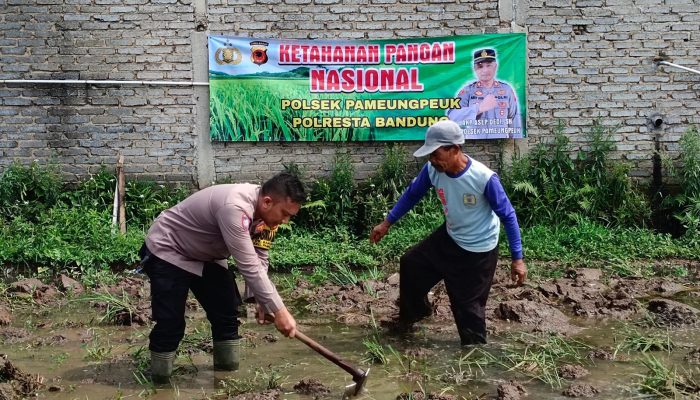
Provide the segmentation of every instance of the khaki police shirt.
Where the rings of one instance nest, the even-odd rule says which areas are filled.
[[[284,303],[267,275],[268,265],[268,250],[276,230],[268,228],[261,220],[254,220],[253,216],[260,189],[260,185],[246,184],[226,184],[212,186],[195,193],[173,207],[162,212],[149,229],[146,239],[146,244],[150,251],[158,257],[188,272],[201,276],[205,262],[214,262],[224,268],[228,268],[227,257],[232,256],[240,273],[244,278],[246,286],[244,297],[246,301],[251,297],[267,311],[273,313],[284,307]]]

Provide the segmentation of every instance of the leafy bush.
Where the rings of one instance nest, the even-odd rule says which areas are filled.
[[[682,136],[679,142],[681,150],[680,155],[680,164],[677,168],[667,157],[666,164],[670,176],[678,180],[679,190],[677,194],[666,197],[664,201],[664,206],[669,206],[674,216],[684,227],[686,237],[700,241],[700,136],[697,127],[692,127]]]
[[[134,180],[126,182],[125,189],[125,202],[127,221],[129,226],[146,230],[157,216],[164,210],[173,206],[186,198],[190,193],[189,189],[184,186],[179,186],[173,187],[156,183],[151,181],[145,181]]]
[[[345,265],[355,269],[369,269],[377,266],[382,267],[397,260],[406,250],[417,243],[429,234],[443,222],[441,210],[436,204],[435,212],[427,214],[421,214],[411,211],[395,225],[391,229],[390,233],[379,243],[375,245],[369,243],[368,236],[364,235],[359,237],[353,234],[345,227],[338,227],[311,231],[303,229],[293,229],[279,233],[270,251],[270,265],[273,270],[282,271],[288,271],[298,268],[316,267],[332,271],[338,265]]]
[[[20,216],[30,221],[35,221],[40,213],[52,207],[58,200],[61,192],[62,184],[59,170],[54,164],[41,165],[34,161],[28,167],[16,162],[9,165],[0,176],[0,217],[8,221],[15,217]]]
[[[524,157],[515,159],[510,168],[504,168],[502,175],[504,186],[518,214],[519,219],[524,226],[539,224],[551,224],[574,223],[581,217],[588,216],[608,226],[644,226],[650,216],[650,208],[644,194],[628,176],[629,168],[621,162],[611,162],[608,155],[615,149],[611,138],[612,131],[604,127],[596,120],[589,135],[588,151],[579,151],[575,158],[571,158],[572,149],[560,123],[556,129],[553,142],[540,144]]]
[[[384,158],[376,173],[363,183],[356,184],[354,178],[354,169],[349,155],[342,153],[336,154],[332,169],[329,177],[316,180],[312,185],[309,198],[315,206],[302,209],[294,221],[297,226],[307,229],[327,229],[339,226],[349,227],[351,232],[358,235],[365,235],[372,226],[382,221],[385,215],[398,199],[411,178],[412,168],[408,167],[405,148],[400,144],[387,146]],[[289,170],[299,171],[296,166],[285,166]]]
[[[595,221],[580,218],[575,225],[565,226],[538,225],[523,229],[523,241],[525,245],[528,258],[540,260],[548,260],[580,264],[590,260],[628,260],[638,258],[694,257],[700,253],[700,245],[684,240],[674,240],[669,234],[659,234],[647,229],[630,227],[607,227]],[[501,254],[505,254],[505,248],[501,248]],[[505,247],[505,241],[501,240],[501,245]]]
[[[312,183],[309,195],[310,202],[315,203],[316,207],[306,207],[301,210],[295,219],[295,225],[312,229],[319,229],[350,225],[353,219],[354,212],[352,197],[355,190],[354,169],[349,154],[338,153],[335,157],[330,176],[325,178],[321,178]],[[286,167],[288,171],[294,172],[294,168]]]
[[[345,265],[358,268],[367,268],[377,265],[377,260],[373,257],[369,241],[357,241],[345,228],[337,227],[333,229],[326,229],[314,232],[294,230],[289,235],[281,234],[275,239],[275,243],[270,252],[270,263],[272,268],[278,270],[289,270],[295,267],[300,268],[313,267],[328,268],[334,265]]]
[[[125,211],[128,225],[133,228],[147,229],[159,213],[181,201],[189,195],[189,190],[184,186],[171,187],[150,181],[129,180],[125,181]],[[116,181],[116,175],[110,172],[103,166],[98,173],[81,182],[73,189],[65,191],[61,197],[61,202],[69,207],[76,207],[94,210],[99,212],[107,210],[111,214],[113,206]]]
[[[22,265],[34,268],[48,268],[52,270],[71,269],[83,275],[93,275],[110,267],[129,266],[137,262],[137,252],[143,240],[143,231],[159,213],[187,196],[190,192],[184,187],[172,188],[150,182],[130,181],[126,183],[125,202],[129,228],[126,236],[114,233],[111,223],[116,177],[104,167],[96,174],[72,187],[63,186],[57,168],[33,163],[28,166],[13,164],[6,169],[0,179],[0,265]]]
[[[143,240],[143,231],[133,230],[124,235],[113,232],[110,222],[111,214],[107,211],[100,211],[76,208],[55,207],[38,215],[36,223],[18,217],[7,223],[0,226],[0,265],[5,264],[49,267],[54,270],[69,269],[81,272],[97,269],[107,269],[113,266],[132,266],[138,261],[137,252]]]
[[[360,235],[366,234],[369,229],[383,220],[388,212],[398,200],[413,176],[412,171],[416,168],[410,168],[407,162],[407,154],[404,146],[396,144],[386,146],[385,155],[376,173],[366,181],[359,184],[354,197],[355,206],[357,210],[356,219],[354,223],[354,231]]]

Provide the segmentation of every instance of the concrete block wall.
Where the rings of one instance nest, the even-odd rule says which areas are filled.
[[[528,75],[529,139],[516,141],[468,141],[467,152],[496,168],[501,155],[521,151],[552,137],[553,126],[561,119],[574,146],[585,146],[585,134],[596,117],[609,126],[617,126],[618,158],[632,162],[635,176],[650,177],[654,148],[676,151],[679,137],[691,123],[700,124],[700,76],[654,63],[663,59],[697,69],[700,62],[700,0],[668,0],[664,3],[647,0],[283,0],[0,0],[0,79],[53,79],[206,81],[206,62],[202,65],[207,33],[268,38],[385,39],[522,31],[528,32]],[[183,86],[90,85],[49,85],[0,83],[0,169],[15,160],[25,163],[52,159],[62,165],[68,179],[77,179],[97,170],[101,164],[114,165],[118,153],[125,154],[128,176],[189,183],[203,187],[216,180],[261,181],[293,162],[303,167],[311,177],[327,174],[336,152],[348,152],[356,163],[358,180],[372,173],[381,161],[385,143],[209,143],[206,88]],[[652,129],[647,120],[658,113],[665,121],[660,129]],[[420,145],[416,142],[403,142],[409,152]]]
[[[526,21],[530,68],[528,72],[529,130],[531,143],[548,139],[560,118],[566,125],[565,132],[575,146],[585,147],[586,135],[594,118],[613,129],[618,151],[614,156],[633,165],[632,174],[644,178],[651,177],[652,157],[656,149],[672,154],[678,150],[677,141],[690,126],[700,124],[700,75],[657,64],[662,60],[700,70],[700,0],[651,1],[647,0],[530,0]],[[657,129],[649,121],[655,115],[662,116],[663,124]]]
[[[50,159],[60,164],[67,179],[77,179],[97,170],[102,164],[114,166],[119,152],[127,159],[125,170],[130,176],[144,175],[159,180],[194,182],[195,172],[193,88],[189,87],[150,87],[127,85],[60,85],[5,84],[0,86],[0,168],[16,160],[25,163],[37,160],[44,162]],[[194,22],[193,6],[175,1],[123,1],[1,0],[0,5],[0,79],[149,80],[192,80],[191,33]]]

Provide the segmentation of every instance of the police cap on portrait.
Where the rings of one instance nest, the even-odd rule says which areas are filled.
[[[493,49],[488,48],[484,49],[481,49],[474,52],[473,58],[474,58],[473,62],[476,63],[484,61],[495,61],[496,59],[496,51]]]

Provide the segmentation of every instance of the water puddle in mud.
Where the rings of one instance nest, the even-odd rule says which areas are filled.
[[[298,341],[282,337],[271,325],[261,326],[249,318],[241,327],[244,343],[240,370],[232,373],[213,371],[210,354],[200,349],[210,349],[207,324],[202,311],[188,311],[188,333],[183,344],[189,351],[178,357],[172,386],[153,388],[140,373],[148,375],[147,360],[148,326],[130,327],[97,324],[101,312],[83,302],[71,302],[58,308],[41,308],[21,307],[14,313],[12,326],[0,333],[1,352],[21,371],[46,378],[39,397],[54,400],[147,398],[158,399],[225,399],[239,393],[260,393],[270,386],[282,385],[281,399],[340,398],[345,386],[352,383],[350,375]],[[522,352],[526,346],[518,342],[518,327],[491,336],[489,344],[474,351],[470,348],[461,348],[452,322],[431,322],[407,339],[389,336],[380,328],[376,337],[384,347],[389,364],[371,365],[365,362],[367,348],[362,342],[376,334],[372,329],[340,324],[329,315],[298,317],[299,329],[349,362],[363,369],[371,368],[364,393],[358,399],[396,399],[398,395],[416,390],[467,398],[496,398],[497,386],[512,379],[521,383],[529,393],[527,398],[566,399],[562,392],[572,383],[588,384],[598,389],[597,399],[631,398],[639,393],[632,387],[647,370],[641,362],[646,356],[635,352],[619,352],[619,360],[587,359],[580,364],[591,373],[578,379],[562,381],[562,387],[553,388],[537,379],[535,374],[523,374],[523,364],[509,372],[509,366],[492,363],[481,365],[460,363],[460,357],[476,358],[482,351],[500,357],[510,346],[516,346]],[[580,351],[583,358],[588,351],[605,348],[611,352],[630,329],[662,335],[665,329],[635,327],[629,322],[575,318],[570,322],[585,329],[570,337],[591,347]],[[700,336],[695,329],[671,329],[669,336],[677,345],[672,352],[656,351],[648,353],[669,365],[690,367],[684,357],[694,348],[700,347]],[[315,380],[331,391],[327,394],[302,394],[294,392],[294,386],[302,380]],[[697,295],[682,293],[675,299],[697,306]]]

